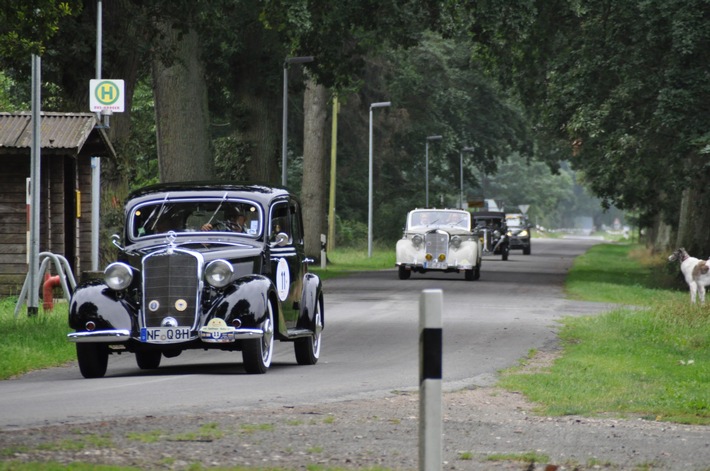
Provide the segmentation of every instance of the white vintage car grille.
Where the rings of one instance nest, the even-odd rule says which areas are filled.
[[[144,327],[159,327],[166,317],[171,317],[176,320],[178,326],[194,326],[197,313],[199,282],[199,261],[194,255],[178,252],[163,252],[146,256],[143,261],[143,301]]]
[[[425,247],[426,253],[432,254],[434,258],[438,257],[441,253],[448,257],[449,238],[449,234],[441,231],[435,231],[425,234]]]

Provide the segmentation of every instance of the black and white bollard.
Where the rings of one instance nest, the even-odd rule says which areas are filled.
[[[419,413],[419,471],[436,471],[442,469],[442,337],[443,291],[438,289],[422,290],[420,301],[420,402]]]

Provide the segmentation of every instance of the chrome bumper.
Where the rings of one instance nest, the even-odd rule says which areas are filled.
[[[202,342],[209,343],[231,343],[239,340],[260,338],[264,337],[264,332],[260,329],[244,328],[234,329],[206,330],[204,327],[199,333],[199,337]]]
[[[67,337],[69,341],[77,343],[89,342],[96,343],[108,343],[127,342],[130,338],[130,332],[127,330],[104,330],[102,331],[80,332],[69,333]]]

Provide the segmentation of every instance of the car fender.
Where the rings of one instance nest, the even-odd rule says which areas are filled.
[[[477,240],[469,240],[467,241],[463,241],[458,251],[459,257],[461,257],[467,261],[474,266],[478,266],[480,258],[479,243]]]
[[[424,260],[425,252],[422,245],[416,248],[410,239],[399,239],[396,244],[396,264],[408,264],[415,263],[415,259],[419,264]]]
[[[263,275],[253,275],[240,278],[226,289],[221,300],[211,309],[206,314],[204,321],[205,326],[210,319],[217,317],[222,319],[229,325],[238,318],[244,327],[254,327],[262,322],[266,314],[267,302],[272,301],[274,310],[274,316],[278,318],[277,323],[279,332],[285,332],[285,325],[280,302],[277,301],[276,290],[271,280]]]
[[[133,332],[133,320],[137,319],[137,307],[120,297],[115,291],[111,289],[101,280],[92,280],[78,286],[72,296],[69,308],[69,326],[78,331],[84,331],[87,321],[93,321],[96,325],[96,330],[123,329]]]
[[[320,279],[317,275],[310,273],[306,273],[303,278],[303,287],[300,308],[300,313],[297,325],[300,328],[304,328],[310,330],[314,330],[314,319],[317,303],[321,303],[320,307],[321,321],[324,326],[324,315],[322,301],[322,283]]]

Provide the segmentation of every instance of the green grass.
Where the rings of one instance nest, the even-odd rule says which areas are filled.
[[[56,304],[54,311],[45,311],[40,307],[38,316],[28,317],[24,305],[20,310],[16,319],[14,313],[18,298],[2,298],[0,302],[0,329],[3,339],[0,343],[0,379],[7,379],[34,370],[60,365],[76,358],[75,345],[67,341],[66,334],[71,331],[67,323],[68,315],[68,309],[67,304],[63,303]]]
[[[547,415],[631,416],[693,424],[710,424],[710,307],[689,306],[688,293],[657,288],[662,265],[645,263],[632,256],[632,246],[598,245],[577,260],[568,278],[567,288],[575,298],[616,303],[639,307],[620,308],[600,316],[564,318],[560,334],[564,352],[551,367],[540,372],[526,373],[524,366],[506,371],[499,384],[507,389],[519,391],[538,404],[540,412]]]
[[[570,297],[582,300],[623,304],[639,306],[650,306],[670,298],[681,300],[680,292],[670,293],[663,287],[671,284],[663,278],[670,275],[665,266],[658,266],[659,259],[647,259],[639,260],[640,252],[633,245],[602,244],[591,247],[587,253],[575,259],[575,263],[566,280],[566,290]]]
[[[353,272],[387,269],[395,269],[395,254],[393,248],[384,249],[378,248],[373,248],[372,257],[368,257],[368,253],[367,248],[360,249],[350,248],[340,248],[327,253],[328,264],[325,271],[318,266],[313,265],[308,269],[317,274],[323,279],[346,275]]]

